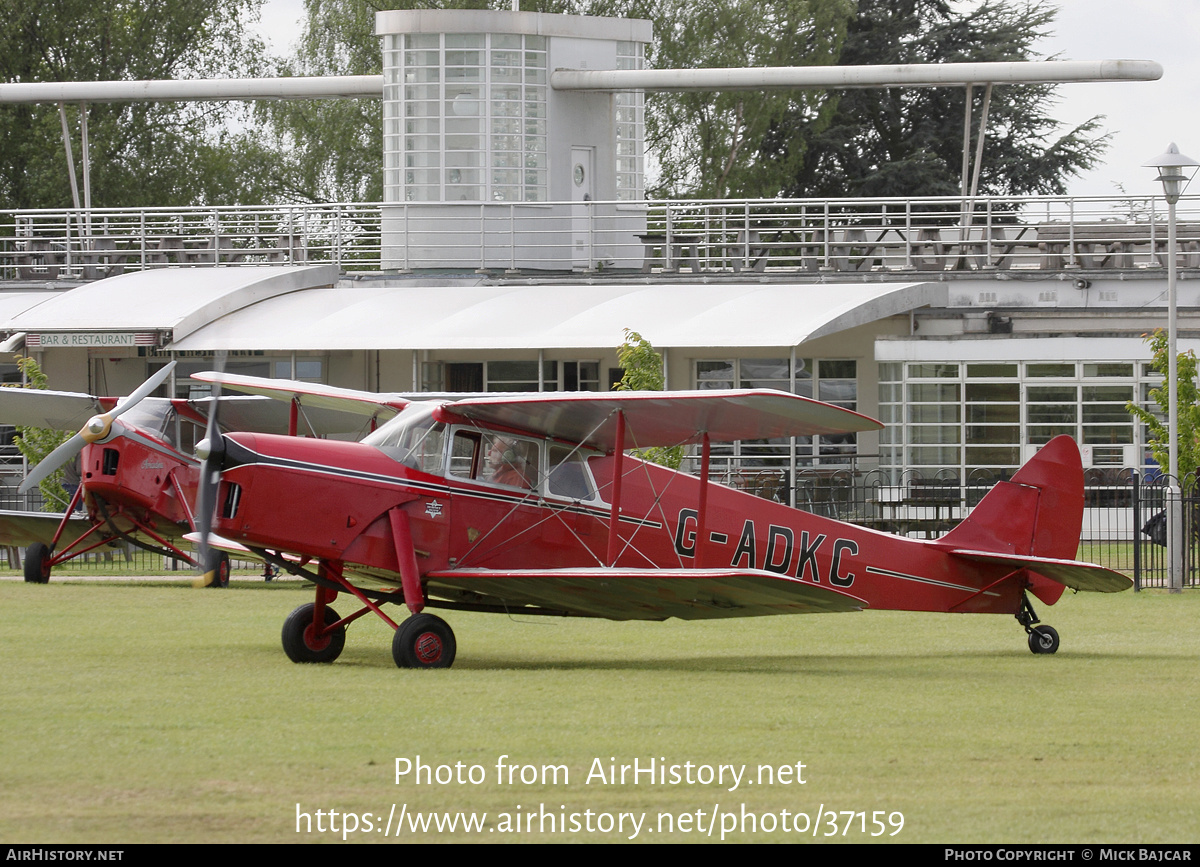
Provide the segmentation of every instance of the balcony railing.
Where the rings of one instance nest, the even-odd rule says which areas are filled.
[[[0,275],[9,280],[88,280],[146,268],[245,263],[333,263],[348,271],[406,270],[414,268],[641,272],[695,274],[865,274],[871,272],[976,272],[1150,269],[1165,265],[1165,205],[1151,197],[1089,198],[978,198],[970,213],[961,199],[734,200],[617,202],[340,204],[251,207],[0,211]],[[1183,199],[1179,207],[1179,265],[1200,268],[1200,198]]]

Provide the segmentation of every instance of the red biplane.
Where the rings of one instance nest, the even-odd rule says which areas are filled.
[[[170,362],[123,400],[66,392],[17,388],[0,388],[0,423],[65,430],[81,429],[33,469],[19,488],[23,494],[69,461],[80,460],[80,482],[63,514],[0,511],[0,544],[28,545],[24,566],[25,581],[45,584],[55,566],[106,546],[123,542],[196,565],[194,557],[177,546],[184,535],[197,527],[191,510],[197,494],[199,463],[191,453],[195,427],[204,431],[213,397],[192,400],[148,397],[168,379],[176,363]],[[297,433],[303,417],[311,433],[345,432],[364,425],[364,416],[392,417],[396,410],[383,404],[372,405],[363,394],[355,393],[357,400],[342,402],[351,412],[304,406],[298,397],[288,408],[266,398],[248,397],[227,398],[221,405],[225,421],[239,428]],[[225,552],[214,551],[205,571],[205,582],[223,586],[228,583],[229,559]]]
[[[394,628],[393,657],[399,667],[447,667],[455,660],[456,642],[449,624],[424,609],[598,617],[619,620],[703,619],[773,614],[848,611],[867,608],[1015,614],[1035,653],[1054,653],[1060,643],[1054,628],[1038,624],[1029,596],[1053,605],[1066,588],[1110,592],[1129,588],[1130,579],[1102,567],[1074,561],[1083,515],[1083,477],[1077,445],[1064,436],[1049,443],[1009,481],[1000,482],[958,527],[937,541],[913,540],[827,519],[719,485],[708,480],[711,442],[877,430],[880,423],[845,409],[777,391],[738,390],[652,393],[553,393],[485,396],[407,403],[394,419],[356,443],[239,433],[207,437],[196,449],[205,463],[201,496],[215,507],[196,510],[212,545],[250,553],[315,583],[315,601],[295,609],[283,625],[283,649],[296,662],[332,662],[344,647],[346,625],[372,611]],[[683,444],[700,446],[700,477],[682,474],[626,454],[626,449]],[[294,395],[273,381],[224,378],[225,386],[288,399]],[[359,603],[356,612],[342,618],[329,605],[341,593]],[[384,603],[404,604],[411,615],[398,624],[385,612]],[[280,508],[281,503],[320,503],[320,508]],[[302,386],[308,396],[322,393],[321,386]]]

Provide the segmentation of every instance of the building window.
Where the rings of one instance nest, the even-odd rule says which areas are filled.
[[[542,361],[540,380],[538,360],[501,360],[476,362],[426,362],[423,366],[422,390],[429,392],[509,392],[600,391],[600,362],[596,360],[562,361]]]
[[[789,358],[770,359],[738,359],[698,360],[695,364],[696,388],[703,389],[747,388],[769,388],[811,397],[853,410],[857,409],[857,361],[850,359],[797,359],[794,378]],[[855,433],[828,436],[784,438],[713,445],[714,468],[719,466],[718,457],[733,472],[756,468],[787,468],[791,462],[791,440],[795,441],[795,457],[799,467],[847,464],[858,451]]]
[[[644,92],[619,92],[614,95],[614,126],[616,138],[616,199],[632,201],[641,200],[644,195],[644,164],[643,160],[644,112]],[[617,42],[617,69],[644,69],[644,44],[635,42]]]
[[[1130,362],[995,362],[973,363],[920,362],[879,364],[879,416],[887,427],[881,433],[880,466],[898,473],[911,469],[930,475],[941,473],[967,479],[984,471],[994,478],[1011,474],[1040,447],[1059,435],[1072,436],[1082,447],[1085,467],[1114,468],[1137,466],[1145,435],[1126,410],[1126,404],[1137,397],[1150,409],[1148,391],[1161,379],[1146,366],[1138,373]]]
[[[548,199],[547,116],[547,57],[545,36],[498,34],[395,34],[384,36],[384,120],[385,200],[390,202],[543,201]]]

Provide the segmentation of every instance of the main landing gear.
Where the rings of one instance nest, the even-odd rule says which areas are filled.
[[[345,589],[364,602],[364,607],[343,619],[329,605],[340,592],[320,583],[316,589],[316,601],[296,608],[285,620],[282,631],[282,644],[288,658],[297,663],[327,663],[335,661],[344,649],[346,625],[373,610],[395,629],[392,644],[393,659],[398,667],[420,669],[449,668],[456,657],[456,640],[452,629],[444,620],[431,614],[417,613],[397,624],[384,614],[378,606],[347,584]]]
[[[1059,647],[1060,641],[1057,631],[1053,627],[1046,625],[1034,625],[1040,622],[1027,596],[1023,593],[1021,609],[1015,616],[1017,620],[1024,628],[1028,635],[1029,649],[1035,654],[1054,654]]]

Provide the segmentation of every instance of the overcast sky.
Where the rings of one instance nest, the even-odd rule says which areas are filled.
[[[1113,135],[1104,165],[1069,184],[1073,195],[1114,195],[1120,182],[1130,194],[1153,194],[1159,190],[1154,171],[1141,165],[1166,150],[1168,143],[1175,141],[1183,153],[1200,160],[1200,0],[1061,0],[1055,36],[1042,44],[1043,53],[1073,60],[1137,59],[1158,61],[1165,69],[1161,80],[1149,83],[1141,82],[1061,85],[1057,114],[1064,124],[1078,124],[1097,114],[1106,116],[1102,126]],[[276,53],[284,54],[299,36],[304,13],[302,0],[268,0],[263,10],[262,31],[269,38]]]

